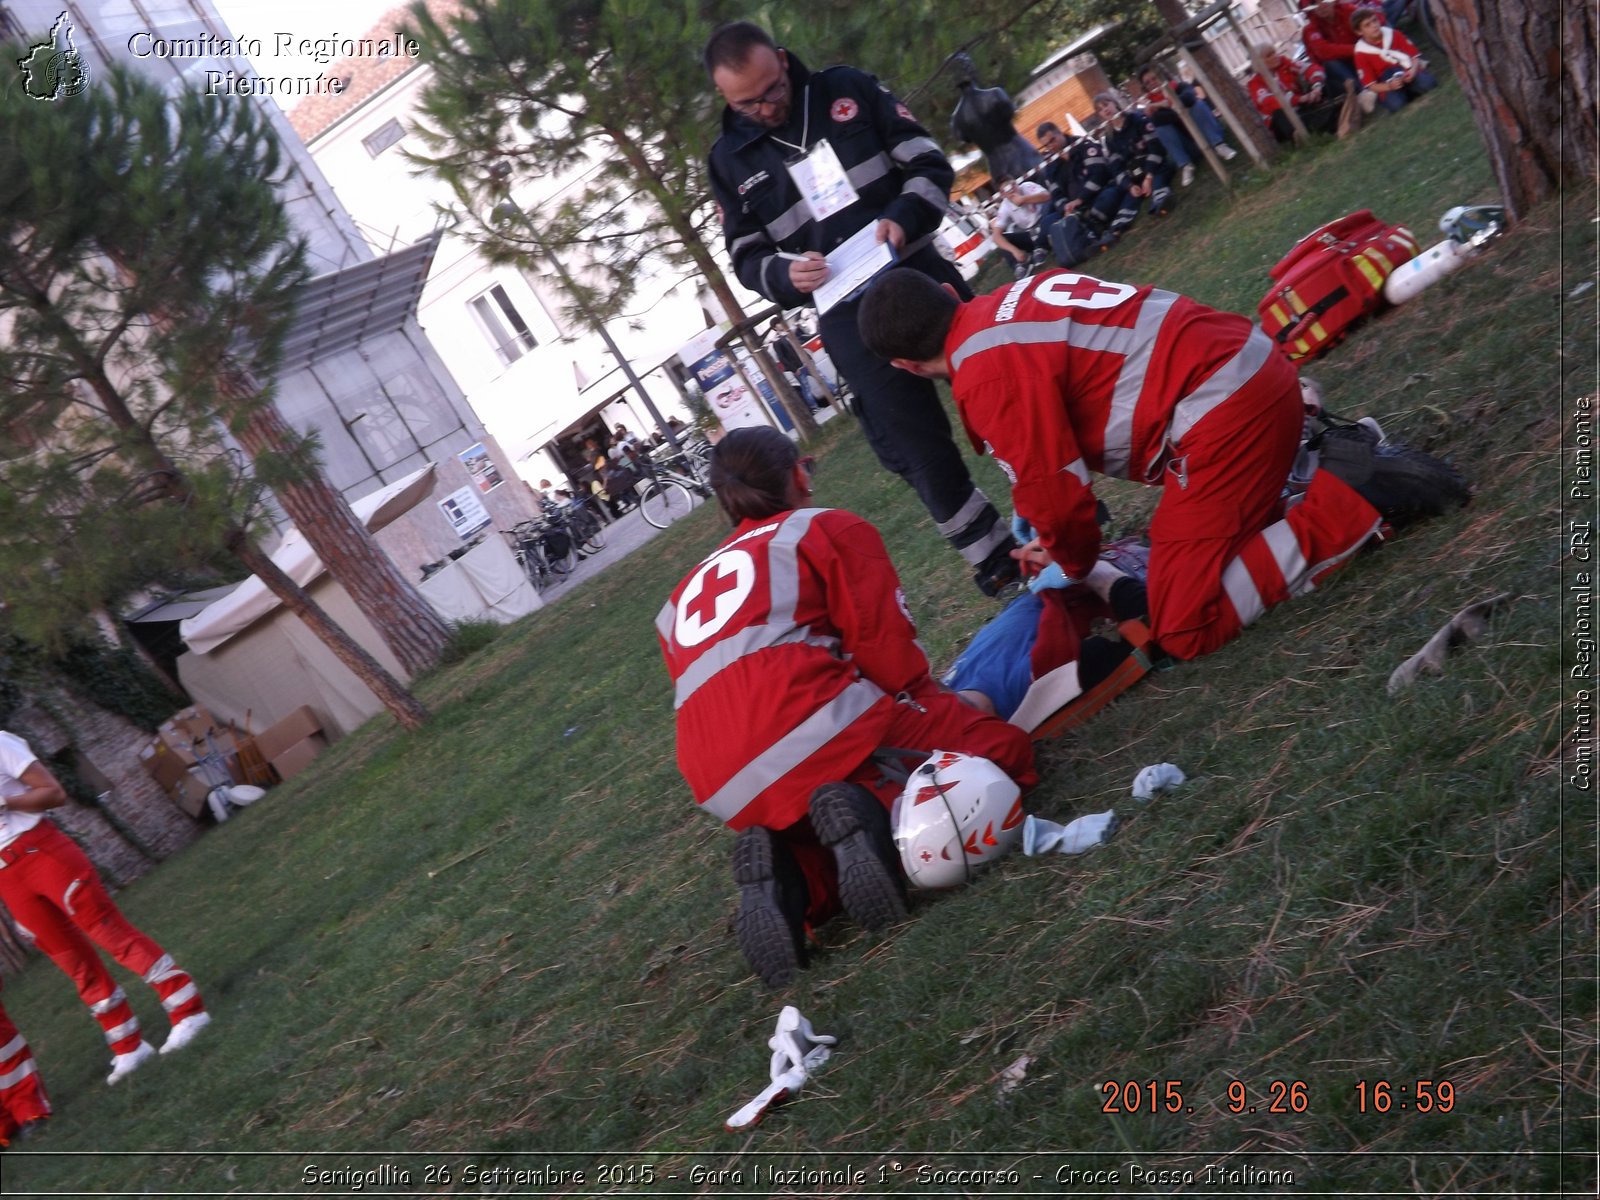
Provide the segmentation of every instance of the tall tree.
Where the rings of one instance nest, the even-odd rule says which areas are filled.
[[[29,98],[12,75],[0,92],[0,303],[0,445],[0,580],[15,624],[33,637],[48,640],[103,602],[188,564],[216,564],[224,552],[259,576],[409,728],[427,719],[426,710],[273,564],[252,536],[270,488],[325,496],[312,439],[295,433],[277,418],[267,386],[306,271],[303,243],[292,234],[272,184],[279,166],[276,140],[254,106],[188,92],[171,99],[137,75],[113,69],[103,84],[54,104]],[[337,579],[365,569],[336,553],[323,558]],[[248,463],[233,439],[255,454]],[[388,561],[366,536],[369,551]]]
[[[1591,2],[1507,4],[1469,0],[1431,0],[1435,28],[1483,137],[1507,210],[1517,219],[1562,186],[1594,179],[1597,167],[1596,105],[1600,98],[1596,67],[1596,7]]]
[[[573,278],[570,314],[612,319],[622,314],[649,260],[699,273],[736,324],[745,316],[706,240],[720,235],[702,173],[718,106],[696,56],[710,27],[736,11],[726,0],[693,0],[677,6],[653,0],[466,0],[441,23],[419,2],[411,7],[414,36],[434,74],[418,105],[423,122],[416,132],[428,152],[410,157],[452,186],[466,211],[461,233],[479,244],[491,261],[531,262],[549,249],[579,248],[584,262]],[[495,165],[509,163],[513,182],[546,184],[537,200],[525,186],[517,198],[539,226],[537,236],[517,222],[497,222],[491,215],[504,192]],[[799,428],[816,431],[809,411],[747,330],[741,336]],[[548,185],[571,183],[560,193]]]

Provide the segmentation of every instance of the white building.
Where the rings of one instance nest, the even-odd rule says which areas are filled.
[[[514,266],[489,266],[469,241],[446,228],[419,305],[419,320],[472,406],[512,457],[524,480],[587,481],[576,452],[585,438],[624,424],[634,433],[651,433],[654,423],[597,334],[583,323],[564,321],[557,284]],[[368,243],[379,253],[414,242],[440,225],[439,209],[455,200],[446,185],[419,173],[403,154],[421,95],[432,75],[420,58],[345,58],[328,67],[331,74],[349,79],[343,94],[309,96],[290,107],[289,119]],[[657,367],[706,324],[691,281],[676,275],[646,280],[636,296],[637,321],[613,321],[607,330],[642,378],[661,414],[686,416],[681,396]],[[530,213],[584,183],[581,174],[519,183],[516,200]],[[407,16],[402,7],[389,11],[361,37],[378,41],[391,37]],[[448,0],[433,0],[440,19],[453,8]],[[568,268],[582,270],[574,255]]]

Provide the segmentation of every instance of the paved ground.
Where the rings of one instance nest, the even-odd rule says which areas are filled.
[[[580,589],[584,583],[619,562],[648,542],[661,531],[650,525],[636,508],[604,528],[606,546],[597,554],[592,554],[578,562],[576,569],[563,581],[547,588],[540,594],[546,605],[557,603],[573,592]],[[696,509],[705,502],[696,497]]]

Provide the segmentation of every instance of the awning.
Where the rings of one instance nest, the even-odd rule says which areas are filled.
[[[254,575],[229,594],[180,624],[179,633],[192,652],[203,654],[212,651],[278,607],[280,600]],[[435,465],[430,463],[418,471],[350,504],[350,508],[369,530],[378,531],[430,495],[434,484]],[[324,566],[298,529],[292,530],[272,557],[274,563],[303,588],[325,573]]]
[[[284,376],[310,365],[314,361],[352,347],[363,340],[396,330],[414,313],[443,233],[438,229],[410,247],[380,258],[310,280],[298,296],[296,315],[285,338],[279,374]]]

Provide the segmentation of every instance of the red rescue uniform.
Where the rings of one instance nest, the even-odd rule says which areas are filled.
[[[1036,783],[1031,744],[1024,731],[976,711],[933,681],[890,558],[875,527],[843,510],[800,509],[744,523],[679,584],[657,618],[657,631],[675,691],[678,764],[698,804],[737,831],[758,825],[786,834],[807,877],[813,925],[830,916],[837,899],[832,855],[816,841],[807,816],[810,796],[822,784],[844,781],[866,785],[888,807],[900,789],[870,761],[879,747],[958,751],[991,759],[1025,790]]]
[[[4,1008],[0,1005],[0,1148],[8,1144],[18,1130],[29,1123],[49,1117],[52,1110],[28,1044],[9,1017]]]
[[[1350,487],[1326,472],[1318,471],[1302,499],[1285,516],[1282,494],[1300,439],[1304,417],[1296,370],[1246,318],[1212,309],[1174,293],[1057,271],[1011,285],[959,308],[945,345],[956,403],[975,446],[993,455],[1012,482],[1015,509],[1038,529],[1041,542],[1069,575],[1082,578],[1092,569],[1101,547],[1090,472],[1164,487],[1150,527],[1149,587],[1152,633],[1164,650],[1179,658],[1197,657],[1219,647],[1273,604],[1310,590],[1327,571],[1344,562],[1379,528],[1380,514]]]

